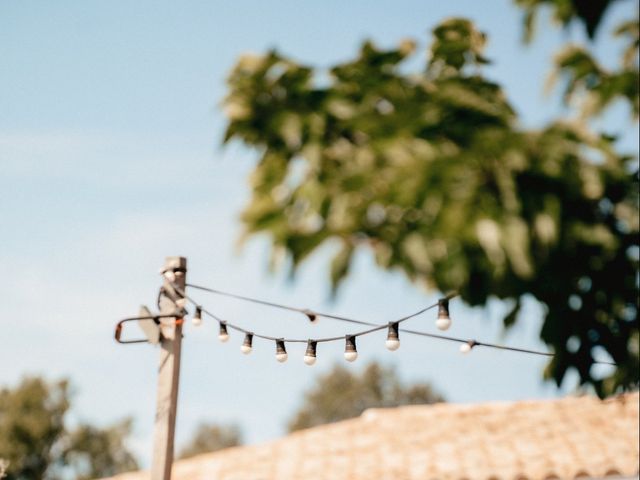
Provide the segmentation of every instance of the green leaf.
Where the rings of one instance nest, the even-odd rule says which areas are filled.
[[[503,319],[503,324],[505,329],[509,329],[516,323],[519,312],[520,312],[521,306],[520,298],[518,298],[515,303],[513,307],[509,312]]]
[[[354,250],[353,245],[349,242],[344,241],[338,253],[333,258],[331,262],[330,274],[331,280],[332,293],[335,293],[341,281],[347,276]]]

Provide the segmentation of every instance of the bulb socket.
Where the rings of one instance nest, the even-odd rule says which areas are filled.
[[[308,309],[307,309],[302,312],[308,317],[309,321],[313,323],[317,321],[317,315],[312,311]]]

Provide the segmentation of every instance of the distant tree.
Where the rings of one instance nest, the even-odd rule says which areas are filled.
[[[445,401],[429,384],[423,383],[406,386],[400,382],[394,368],[386,368],[374,362],[367,365],[361,373],[355,373],[337,363],[330,372],[320,376],[313,387],[305,393],[303,404],[288,423],[288,430],[293,431],[342,420],[359,416],[365,410],[370,408],[420,404],[428,404]]]
[[[501,86],[484,75],[486,35],[466,18],[450,18],[435,27],[428,51],[417,52],[417,42],[407,39],[394,48],[383,49],[366,40],[353,59],[319,72],[273,51],[260,56],[242,56],[229,75],[225,110],[229,120],[224,141],[238,140],[258,151],[260,158],[251,176],[252,196],[242,215],[247,235],[266,234],[273,245],[273,259],[287,258],[292,270],[322,246],[333,248],[333,258],[328,264],[334,289],[347,277],[355,251],[369,250],[381,269],[401,271],[415,283],[443,291],[456,291],[470,305],[484,305],[493,297],[508,301],[505,328],[518,321],[522,297],[535,297],[545,308],[540,337],[555,353],[543,374],[560,385],[569,369],[577,370],[580,385],[591,386],[602,396],[637,386],[640,377],[638,316],[639,234],[638,159],[619,149],[614,131],[596,131],[592,119],[615,101],[628,106],[633,123],[638,116],[638,19],[625,21],[614,33],[628,42],[618,69],[608,70],[597,62],[588,45],[567,45],[556,57],[555,74],[564,86],[567,115],[537,129],[524,128]],[[612,0],[515,0],[524,9],[525,27],[529,39],[537,12],[545,6],[565,25],[580,21],[592,37]],[[607,353],[618,366],[605,378],[593,367],[597,350]],[[427,60],[422,69],[410,71],[416,57]]]
[[[26,378],[14,389],[0,389],[0,457],[9,462],[6,474],[9,480],[45,479],[50,473],[49,468],[60,460],[62,446],[60,441],[65,434],[64,418],[69,406],[69,388],[67,380],[49,384],[38,378]]]
[[[242,444],[242,434],[240,428],[235,425],[219,425],[208,423],[201,423],[197,428],[192,438],[180,452],[179,458],[185,458],[204,453],[208,453],[226,448],[237,446]]]
[[[81,425],[74,430],[69,436],[64,458],[66,464],[72,467],[78,480],[87,480],[104,477],[112,476],[118,473],[135,470],[139,468],[135,458],[125,445],[124,441],[130,435],[132,427],[132,419],[127,419],[103,429],[86,424]]]
[[[105,429],[82,425],[71,432],[66,425],[65,417],[70,407],[69,385],[66,380],[50,384],[39,377],[26,377],[14,388],[4,388],[0,390],[0,459],[5,460],[6,480],[56,480],[61,478],[86,479],[106,476],[139,467],[124,445],[124,439],[131,429],[129,420]]]

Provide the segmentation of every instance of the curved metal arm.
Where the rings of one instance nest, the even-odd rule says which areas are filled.
[[[116,325],[115,330],[114,337],[117,342],[122,344],[145,343],[149,343],[148,339],[128,340],[121,340],[121,335],[123,328],[123,324],[129,322],[144,320],[153,320],[156,324],[160,324],[159,319],[162,318],[177,318],[180,316],[175,313],[171,314],[162,314],[150,316],[145,316],[131,317],[125,318],[119,321]]]

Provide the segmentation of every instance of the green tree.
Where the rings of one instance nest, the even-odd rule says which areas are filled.
[[[288,423],[288,430],[293,431],[342,420],[359,416],[366,409],[418,404],[428,404],[445,401],[429,384],[422,383],[406,386],[398,381],[395,369],[383,367],[374,362],[367,365],[360,375],[336,363],[332,370],[318,378],[317,384],[305,393],[303,404]]]
[[[127,419],[103,429],[87,424],[80,425],[70,433],[64,459],[66,464],[74,467],[76,480],[87,480],[115,475],[122,472],[135,470],[139,468],[135,458],[125,445],[125,439],[130,435],[132,428],[132,419]]]
[[[417,283],[444,291],[456,290],[470,305],[484,305],[491,296],[511,301],[514,309],[504,318],[506,327],[517,321],[522,296],[531,295],[547,307],[540,337],[556,352],[544,374],[560,384],[571,367],[578,371],[580,384],[593,386],[600,396],[638,385],[638,168],[636,159],[617,151],[615,135],[590,128],[589,119],[617,99],[626,99],[637,116],[638,20],[623,25],[616,32],[631,39],[619,72],[609,72],[598,65],[585,47],[564,50],[557,59],[557,75],[566,82],[565,99],[582,100],[578,113],[534,130],[523,129],[501,86],[483,76],[485,36],[468,19],[448,19],[433,29],[433,40],[428,52],[416,52],[416,42],[408,40],[391,49],[380,49],[367,40],[353,60],[331,67],[328,80],[319,85],[317,71],[272,51],[262,56],[242,56],[229,75],[225,110],[229,120],[224,141],[239,140],[260,152],[261,157],[251,176],[252,196],[242,215],[247,235],[268,234],[276,259],[286,252],[293,269],[321,245],[332,243],[336,252],[331,264],[331,280],[335,289],[346,276],[355,250],[369,249],[382,269],[399,269]],[[537,9],[548,5],[562,22],[582,21],[593,36],[609,1],[555,0],[520,0],[529,32]],[[596,377],[593,370],[595,347],[603,349],[618,363],[614,373],[605,378]],[[404,63],[415,55],[428,59],[423,71],[409,72]]]
[[[64,418],[69,406],[69,390],[67,381],[48,384],[38,378],[25,378],[19,386],[12,390],[4,388],[0,392],[0,457],[9,462],[6,474],[9,480],[38,479],[46,478],[49,468],[57,462],[61,453],[59,440],[65,433]]]
[[[82,425],[70,432],[64,419],[70,407],[69,385],[67,380],[49,384],[39,377],[26,377],[14,389],[6,388],[0,389],[0,459],[6,462],[6,479],[11,480],[34,480],[67,478],[70,473],[76,479],[82,479],[100,477],[138,468],[136,462],[123,443],[130,430],[129,420],[105,429]]]
[[[230,447],[237,446],[242,444],[242,434],[238,426],[234,425],[219,425],[207,423],[201,423],[194,432],[193,437],[184,448],[180,452],[179,458],[187,458],[202,453],[208,453]]]

